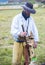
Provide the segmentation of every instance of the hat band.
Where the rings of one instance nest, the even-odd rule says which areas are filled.
[[[28,7],[24,5],[23,7],[28,10],[31,11],[34,9],[28,8]]]

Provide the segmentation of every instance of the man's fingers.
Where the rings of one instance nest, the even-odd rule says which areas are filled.
[[[25,32],[23,32],[19,35],[24,36],[26,36],[27,33]]]

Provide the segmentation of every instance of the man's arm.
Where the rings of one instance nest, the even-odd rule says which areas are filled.
[[[17,22],[17,18],[14,18],[11,25],[11,33],[13,38],[16,39],[17,39],[19,34],[20,34],[18,21]]]
[[[33,22],[33,29],[34,41],[34,48],[36,48],[39,41],[38,32],[37,28],[35,24],[35,22]]]

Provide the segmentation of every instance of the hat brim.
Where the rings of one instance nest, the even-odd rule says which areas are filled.
[[[30,13],[35,14],[37,12],[35,10],[27,7],[28,6],[23,5],[22,7]]]

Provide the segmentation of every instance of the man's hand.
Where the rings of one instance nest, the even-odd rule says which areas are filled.
[[[38,42],[34,42],[33,47],[33,48],[37,48]]]
[[[22,37],[26,36],[27,33],[25,32],[21,32],[20,35]]]

